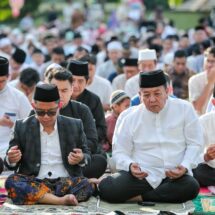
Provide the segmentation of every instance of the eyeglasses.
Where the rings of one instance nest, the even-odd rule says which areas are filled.
[[[57,112],[57,108],[54,110],[46,110],[48,111],[43,110],[39,110],[35,109],[36,114],[39,116],[40,116],[44,117],[46,114],[50,117],[55,116]]]

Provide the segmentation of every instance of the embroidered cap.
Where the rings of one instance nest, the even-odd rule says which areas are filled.
[[[126,91],[121,90],[118,90],[114,91],[111,95],[110,99],[110,103],[111,105],[116,104],[123,100],[125,98],[131,98],[124,92]]]

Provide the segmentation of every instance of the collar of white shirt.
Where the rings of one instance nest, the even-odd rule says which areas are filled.
[[[42,124],[40,123],[39,122],[40,126],[40,133],[43,132],[44,132],[44,128]],[[58,129],[57,125],[57,121],[56,119],[54,127],[54,131],[56,131]]]

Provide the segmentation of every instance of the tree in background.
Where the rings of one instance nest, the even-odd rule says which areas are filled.
[[[0,0],[0,21],[4,21],[8,19],[9,18],[11,18],[12,14],[11,9],[9,5],[9,1],[7,0]]]
[[[12,10],[10,6],[9,0],[0,0],[0,21],[6,21],[12,19]],[[42,1],[43,0],[36,0],[28,1],[30,0],[25,0],[24,6],[23,7],[20,12],[21,12],[21,15],[19,16],[23,17],[26,13],[30,12],[33,13],[38,10],[37,9],[39,5]]]
[[[158,7],[158,6],[163,8],[164,9],[169,9],[169,7],[168,0],[149,0],[151,1],[145,0],[144,3],[144,4],[148,11],[149,10],[153,10]]]
[[[25,0],[25,2],[24,6],[21,11],[21,16],[22,16],[29,12],[33,13],[36,12],[40,4],[41,2],[42,4],[42,0],[36,0],[28,1],[30,0]]]
[[[180,6],[183,2],[183,0],[168,0],[168,1],[170,8],[177,8],[175,7]]]

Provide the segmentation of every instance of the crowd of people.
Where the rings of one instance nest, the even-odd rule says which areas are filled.
[[[35,27],[30,15],[26,15],[21,22],[19,28],[14,29],[4,26],[0,30],[0,171],[14,171],[6,180],[5,186],[14,204],[39,204],[76,205],[82,201],[86,201],[93,195],[99,195],[104,200],[115,203],[130,201],[150,201],[175,203],[184,202],[195,198],[198,194],[200,186],[215,187],[215,146],[213,130],[215,129],[214,117],[215,95],[215,30],[209,17],[201,18],[195,27],[183,33],[174,27],[172,21],[166,22],[159,7],[148,20],[144,15],[145,8],[143,2],[130,0],[123,4],[111,15],[107,25],[101,22],[101,17],[92,18],[88,8],[71,4],[65,10],[65,19],[62,23],[55,14],[49,14],[49,22],[39,27]],[[107,177],[103,176],[107,169],[112,172]]]

